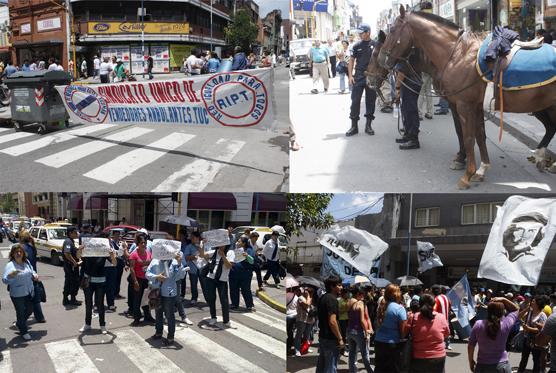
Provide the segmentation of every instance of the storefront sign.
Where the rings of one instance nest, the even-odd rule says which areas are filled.
[[[28,34],[32,32],[31,29],[31,23],[24,23],[26,24],[21,24],[20,33],[21,34]]]
[[[453,18],[454,16],[454,7],[453,0],[444,0],[440,2],[439,7],[439,15],[444,18]]]
[[[37,28],[38,32],[59,29],[61,28],[61,21],[60,17],[56,17],[58,18],[54,18],[39,20],[37,22]]]
[[[546,0],[547,4],[546,2],[547,7],[556,6],[556,0]]]
[[[169,48],[170,50],[170,68],[181,68],[183,65],[183,60],[187,58],[191,53],[193,46],[189,45],[170,44]]]
[[[88,22],[88,34],[134,34],[141,33],[143,29],[146,34],[189,34],[189,23],[165,23],[145,22],[143,27],[143,24],[139,22],[135,23],[131,22],[106,22],[102,23],[98,22]]]
[[[141,124],[176,124],[186,126],[217,126],[270,128],[274,120],[273,95],[273,69],[255,69],[180,79],[95,85],[56,86],[62,98],[72,121],[80,123]]]
[[[293,0],[292,4],[294,11],[306,11],[313,12],[311,11],[322,12],[328,12],[328,0]]]

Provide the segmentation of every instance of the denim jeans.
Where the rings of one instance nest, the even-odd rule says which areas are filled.
[[[449,107],[449,103],[448,102],[444,97],[440,97],[439,102],[439,106],[441,111],[448,111]]]
[[[529,359],[529,355],[532,354],[533,364],[533,368],[532,373],[541,373],[541,361],[540,363],[542,349],[536,348],[531,348],[530,339],[526,338],[523,348],[521,360],[519,365],[518,372],[524,372],[527,365]]]
[[[186,281],[183,279],[176,282],[176,289],[178,290],[178,294],[175,297],[175,310],[176,308],[180,317],[181,318],[185,318],[187,317],[183,304],[183,298],[181,295],[179,290],[181,285],[182,281]]]
[[[253,297],[251,291],[251,287],[252,271],[249,271],[241,269],[239,270],[233,269],[230,273],[229,283],[230,289],[230,296],[231,304],[234,308],[239,306],[240,299],[239,295],[241,291],[246,307],[254,307],[253,301]]]
[[[304,338],[308,340],[310,340],[310,334],[312,326],[312,324],[308,324],[302,321],[297,321],[296,324],[296,331],[294,343],[295,348],[296,352],[300,351],[302,338]]]
[[[512,372],[510,363],[507,361],[503,362],[499,362],[498,364],[477,364],[474,373],[510,373]]]
[[[120,290],[121,280],[123,275],[125,264],[124,260],[121,258],[117,258],[117,267],[116,265],[117,270],[117,274],[115,291],[115,295],[118,296],[120,295]]]
[[[165,315],[167,320],[168,328],[168,332],[167,339],[174,339],[176,321],[175,323],[175,313],[174,309],[176,304],[177,296],[173,297],[165,297],[161,296],[161,303],[160,307],[156,308],[155,314],[156,318],[155,329],[155,333],[158,335],[162,335],[163,331],[163,323],[164,319],[163,315]]]
[[[271,274],[272,276],[276,285],[280,283],[279,272],[279,263],[278,261],[274,261],[268,260],[267,263],[267,272],[264,277],[264,281],[266,281],[270,278]]]
[[[207,293],[209,306],[210,310],[210,315],[212,319],[216,319],[216,293],[219,296],[222,309],[223,318],[223,322],[225,323],[229,322],[229,311],[228,288],[228,283],[219,280],[215,280],[210,278],[206,278]]]
[[[319,354],[317,362],[316,373],[337,373],[337,365],[339,357],[339,350],[338,345],[336,340],[319,339]]]
[[[118,271],[117,267],[105,267],[106,287],[106,302],[108,307],[114,306],[114,302],[116,291],[116,283],[118,274],[117,271]]]
[[[339,73],[340,83],[340,91],[345,91],[346,87],[346,73]]]
[[[93,305],[97,306],[99,318],[99,322],[100,326],[105,326],[105,317],[104,298],[106,287],[106,283],[94,283],[90,282],[88,287],[84,289],[86,311],[85,314],[85,324],[90,326],[92,318],[92,311]],[[93,302],[93,292],[94,294],[94,305]]]
[[[191,300],[193,301],[197,301],[198,299],[198,282],[199,278],[198,274],[194,274],[190,272],[188,274],[190,280],[191,292]],[[201,287],[203,287],[203,285],[201,282]],[[184,281],[185,283],[185,279],[184,277]]]
[[[351,330],[347,330],[347,340],[349,347],[349,369],[350,373],[354,373],[358,371],[356,366],[357,358],[357,354],[358,350],[361,351],[362,359],[367,373],[373,373],[373,370],[370,364],[369,351],[369,347],[363,331]]]
[[[133,316],[135,321],[140,321],[141,317],[141,309],[143,311],[145,318],[149,318],[151,316],[150,313],[149,306],[145,306],[141,308],[141,302],[143,295],[144,291],[148,288],[148,280],[146,279],[137,278],[139,285],[139,290],[137,291],[134,290],[132,284],[133,296],[132,308]]]
[[[14,306],[16,313],[16,325],[18,329],[21,334],[26,334],[28,331],[27,320],[33,311],[33,303],[32,298],[29,294],[28,296],[18,297],[11,297],[12,302]]]
[[[445,363],[445,357],[441,358],[419,359],[412,358],[411,362],[410,373],[444,373]],[[475,369],[475,373],[478,371]]]

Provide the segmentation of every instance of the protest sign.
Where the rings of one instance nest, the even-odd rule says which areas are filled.
[[[466,273],[452,288],[447,294],[449,300],[453,311],[456,315],[461,326],[465,328],[469,324],[469,320],[476,316],[475,307],[473,298]]]
[[[556,233],[556,199],[542,198],[536,199],[519,196],[510,196],[498,210],[495,221],[492,226],[486,246],[482,256],[478,273],[478,278],[486,278],[503,283],[526,286],[536,286],[538,281],[544,260]]]
[[[356,268],[344,260],[337,254],[323,246],[323,257],[320,275],[322,279],[325,279],[331,275],[334,274],[338,275],[342,280],[359,275],[364,275],[364,276],[377,278],[380,267],[380,258],[378,258],[372,262],[372,266],[365,271],[360,271]]]
[[[214,248],[222,246],[230,245],[230,241],[229,232],[225,229],[217,229],[215,230],[206,231],[202,233],[202,238],[205,240],[204,245],[205,248]]]
[[[435,267],[439,267],[444,266],[440,258],[435,252],[435,247],[429,242],[425,242],[417,241],[417,254],[419,266],[418,267],[418,271],[422,273],[430,269]]]
[[[176,254],[180,251],[181,247],[181,243],[180,241],[161,239],[154,239],[152,247],[152,255],[153,259],[164,260],[170,260],[175,258]]]
[[[82,244],[84,247],[81,254],[82,257],[105,257],[110,256],[111,248],[109,240],[107,238],[89,237],[82,237]]]
[[[205,75],[176,79],[108,84],[56,86],[72,122],[85,124],[163,124],[202,127],[252,127],[270,130],[275,117],[273,103],[273,69],[266,68]]]

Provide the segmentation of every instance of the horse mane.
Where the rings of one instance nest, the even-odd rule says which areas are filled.
[[[439,16],[432,13],[424,12],[420,11],[416,11],[411,13],[423,18],[425,18],[433,22],[442,24],[453,30],[457,31],[461,30],[459,26],[453,22]]]

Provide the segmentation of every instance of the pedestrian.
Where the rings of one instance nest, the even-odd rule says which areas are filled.
[[[33,71],[37,70],[38,64],[37,65],[37,61],[38,60],[34,59],[31,62],[30,67],[30,71]]]
[[[537,295],[532,300],[529,307],[521,311],[519,315],[522,322],[523,331],[525,335],[525,341],[523,345],[523,349],[520,363],[518,369],[517,373],[524,373],[530,355],[532,354],[533,364],[533,373],[541,373],[541,357],[543,349],[535,345],[535,339],[542,329],[547,319],[546,314],[542,310],[545,305],[545,300],[543,296]]]
[[[307,330],[307,320],[312,307],[312,298],[307,291],[307,289],[300,288],[296,288],[297,302],[296,316],[295,329],[296,330],[295,335],[294,343],[295,351],[295,357],[301,357],[301,351],[302,337],[307,341],[309,340],[310,330]]]
[[[82,78],[87,79],[88,77],[88,69],[87,62],[85,58],[83,58],[80,69]]]
[[[138,248],[131,253],[129,259],[130,263],[131,281],[133,288],[132,310],[134,319],[132,326],[136,326],[140,325],[141,315],[141,309],[143,312],[145,322],[155,322],[154,318],[150,315],[149,305],[141,306],[144,291],[148,288],[148,281],[145,274],[145,270],[150,263],[152,258],[151,254],[147,249],[147,239],[143,234],[137,236],[135,242]]]
[[[156,319],[155,326],[155,333],[152,338],[156,340],[162,338],[163,330],[164,316],[166,318],[168,327],[167,334],[167,339],[164,340],[164,344],[168,346],[174,344],[175,324],[175,307],[179,297],[178,282],[183,279],[187,271],[187,267],[183,267],[181,253],[182,252],[178,252],[173,260],[163,260],[153,259],[150,263],[147,270],[146,275],[151,284],[151,289],[159,289],[160,295],[160,304],[155,310]]]
[[[357,356],[357,352],[360,351],[365,368],[367,373],[374,373],[370,363],[369,352],[369,340],[373,332],[370,320],[364,300],[365,292],[364,287],[356,287],[354,294],[355,296],[348,301],[348,310],[347,340],[349,347],[349,372],[354,373],[358,371],[356,366]]]
[[[451,309],[451,304],[447,296],[443,293],[442,289],[438,286],[433,286],[432,291],[435,300],[434,311],[442,314],[446,320],[450,320],[449,314]],[[446,349],[451,350],[450,340],[449,335],[446,339],[445,344]]]
[[[29,62],[28,60],[24,60],[21,71],[30,71],[30,67]]]
[[[96,55],[94,55],[93,64],[94,69],[93,72],[93,79],[94,79],[98,76],[100,76],[100,68],[101,62],[100,58]]]
[[[366,111],[365,115],[366,119],[365,132],[369,135],[374,135],[375,133],[372,127],[372,122],[374,118],[376,95],[376,91],[368,86],[365,74],[375,46],[375,42],[371,38],[371,29],[368,24],[362,23],[357,30],[361,40],[353,45],[347,73],[349,78],[349,83],[352,88],[351,99],[350,117],[351,121],[351,128],[346,132],[345,136],[352,136],[358,134],[358,124],[360,117],[360,109],[363,92],[365,92],[365,103]],[[355,74],[352,73],[355,68]]]
[[[55,61],[56,65],[56,69],[54,70],[59,71],[64,71],[64,69],[60,60],[58,59]]]
[[[182,241],[183,265],[189,267],[188,275],[190,280],[191,294],[190,305],[196,305],[198,301],[198,293],[199,271],[198,265],[201,263],[206,265],[206,262],[199,257],[200,253],[199,247],[200,249],[201,234],[197,231],[192,232],[190,241]],[[201,279],[201,283],[200,283],[204,298],[207,298],[204,279]],[[186,282],[186,276],[182,281]]]
[[[77,79],[77,76],[75,76],[74,71],[74,63],[73,59],[70,59],[68,63],[68,72],[72,79],[73,80]]]
[[[19,234],[19,243],[21,247],[25,250],[27,260],[31,265],[35,273],[38,273],[37,266],[37,250],[35,246],[34,242],[28,231],[20,231]],[[35,292],[33,298],[33,312],[36,322],[41,323],[46,323],[46,320],[42,311],[41,302],[41,296],[40,292],[44,289],[35,287]]]
[[[193,48],[191,52],[191,54],[187,59],[185,63],[185,69],[188,75],[194,76],[202,74],[201,73],[202,63],[202,59],[200,58],[201,52],[199,48]]]
[[[148,79],[152,81],[153,77],[152,71],[154,66],[154,62],[152,56],[148,55],[146,56],[147,66]]]
[[[260,258],[260,254],[262,250],[259,249],[257,242],[259,235],[257,232],[251,232],[249,238],[250,238],[249,245],[251,249],[255,253],[254,257],[253,270],[255,272],[257,280],[258,288],[259,291],[264,291],[263,286],[263,281],[261,273],[261,267],[262,261]]]
[[[321,78],[323,80],[324,90],[325,94],[328,90],[329,86],[329,76],[328,71],[330,64],[330,62],[327,48],[321,46],[320,40],[316,40],[314,46],[309,50],[308,54],[308,58],[311,71],[312,69],[313,87],[311,93],[315,94],[319,94],[318,87],[318,83]]]
[[[291,351],[294,346],[294,329],[296,325],[297,315],[297,307],[300,295],[301,295],[299,287],[292,288],[286,288],[286,316],[287,346],[286,350],[288,355],[291,354]]]
[[[272,61],[270,53],[270,51],[266,50],[265,52],[264,50],[264,55],[261,61],[260,67],[263,68],[273,67],[272,66]]]
[[[240,46],[236,46],[234,49],[234,54],[232,64],[232,71],[234,71],[243,70],[247,68],[248,62],[247,58],[245,54]]]
[[[348,317],[349,304],[351,299],[349,289],[343,288],[338,299],[339,315],[339,320],[340,332],[345,342],[346,340],[346,348],[344,354],[346,356],[348,356],[349,346],[347,337]]]
[[[43,71],[46,70],[46,62],[44,60],[40,60],[38,65],[38,69],[39,71]]]
[[[254,311],[254,307],[253,298],[251,290],[251,283],[253,272],[253,267],[250,261],[254,262],[254,253],[249,246],[249,239],[246,237],[241,237],[239,246],[236,246],[234,262],[229,274],[230,296],[231,304],[230,309],[235,310],[239,308],[240,292],[243,298],[246,308],[248,312]]]
[[[100,78],[100,82],[104,84],[109,82],[109,76],[113,69],[108,57],[103,57],[103,61],[100,65],[99,72]]]
[[[93,307],[95,305],[98,313],[100,329],[102,334],[107,334],[105,319],[105,312],[104,299],[106,291],[107,282],[105,262],[109,262],[114,269],[117,262],[115,250],[111,248],[109,257],[83,257],[83,263],[81,267],[81,286],[83,289],[85,297],[85,323],[78,331],[83,333],[91,329]]]
[[[327,49],[330,62],[330,77],[335,79],[336,75],[336,70],[335,68],[337,64],[337,49],[332,39],[328,39],[328,43],[326,47]]]
[[[223,319],[223,326],[227,328],[231,327],[229,316],[228,281],[230,270],[233,264],[235,255],[233,250],[230,250],[230,245],[218,247],[214,250],[205,251],[204,249],[200,249],[200,255],[209,261],[208,274],[206,280],[207,293],[211,319],[208,325],[215,326],[217,322],[216,313],[216,300],[217,292],[220,301]]]
[[[275,51],[272,51],[271,56],[271,67],[274,68],[277,66],[277,57]]]
[[[279,267],[280,266],[279,259],[279,249],[278,240],[279,232],[275,231],[272,231],[271,237],[266,243],[263,250],[263,254],[266,259],[268,268],[266,273],[263,279],[264,284],[268,286],[269,285],[267,281],[270,277],[272,275],[277,288],[280,288]]]
[[[411,335],[411,340],[405,343],[412,343],[411,369],[410,373],[443,373],[445,368],[446,351],[445,346],[445,339],[449,337],[450,333],[448,322],[444,314],[434,311],[435,303],[435,298],[429,294],[423,294],[420,298],[418,312],[414,313],[408,322]]]
[[[39,280],[37,273],[33,269],[27,260],[27,256],[23,248],[20,244],[16,244],[11,247],[8,264],[7,262],[5,266],[2,278],[3,283],[8,285],[10,296],[16,312],[16,325],[20,334],[24,340],[32,340],[28,332],[27,320],[33,311],[33,299],[35,291],[34,282]]]
[[[252,69],[256,68],[256,61],[257,59],[254,53],[252,51],[248,56],[248,63],[246,69]]]
[[[78,234],[76,229],[74,226],[66,227],[67,236],[69,236],[64,240],[62,252],[63,256],[64,277],[63,301],[63,305],[73,305],[78,306],[82,303],[76,299],[79,287],[79,267],[82,263],[77,254],[78,249],[75,245],[74,240],[78,238]],[[72,299],[68,299],[69,296]]]
[[[116,64],[113,71],[114,77],[113,81],[116,82],[121,82],[125,81],[126,75],[125,67],[123,63],[122,59],[118,58],[116,61]]]
[[[51,57],[48,61],[48,71],[56,71],[58,67],[58,65],[56,63],[55,58]]]
[[[436,110],[434,114],[437,115],[444,115],[448,114],[449,110],[449,103],[446,99],[445,97],[440,97],[438,107],[439,105],[439,109]]]
[[[406,335],[408,330],[407,321],[407,314],[404,307],[400,305],[401,299],[401,292],[399,286],[390,283],[385,289],[383,299],[379,304],[377,315],[377,329],[375,337],[375,360],[376,364],[375,373],[400,373],[400,368],[399,364],[401,349],[400,342]]]
[[[295,80],[295,71],[296,57],[295,53],[293,49],[290,49],[289,56],[289,77],[291,80]]]
[[[9,61],[3,71],[2,76],[8,77],[17,72],[18,71],[11,61]]]
[[[428,73],[422,72],[421,75],[421,80],[422,84],[418,100],[418,104],[419,118],[421,121],[423,118],[423,112],[425,112],[424,117],[428,119],[433,119],[432,112],[433,114],[432,91],[432,77]],[[426,104],[426,111],[423,110],[423,104]]]
[[[121,299],[125,298],[120,294],[121,281],[125,267],[125,264],[127,259],[125,255],[128,248],[127,242],[121,238],[121,229],[115,229],[111,231],[112,237],[111,241],[114,248],[117,252],[117,273],[116,277],[114,295],[115,299]]]
[[[104,263],[104,269],[106,280],[105,286],[105,290],[107,309],[110,312],[115,312],[117,308],[115,305],[115,296],[118,289],[118,257],[120,252],[121,254],[121,249],[118,243],[120,235],[120,230],[112,230],[110,233],[109,243],[111,247],[115,254],[115,264],[111,261],[106,260]]]
[[[479,373],[511,373],[512,371],[506,346],[506,342],[511,331],[518,318],[518,308],[516,304],[504,298],[495,298],[487,305],[487,315],[485,320],[479,320],[474,324],[468,344],[468,353],[469,367],[472,372]],[[478,345],[477,361],[474,360],[474,353],[476,345]],[[504,316],[505,309],[508,313]]]
[[[216,52],[209,52],[211,53],[210,58],[207,62],[207,67],[208,73],[214,73],[218,72],[221,62]]]
[[[317,362],[316,373],[336,373],[339,354],[345,347],[345,342],[340,334],[338,322],[339,312],[337,298],[339,296],[342,286],[340,278],[334,275],[328,277],[325,281],[326,294],[321,297],[318,304],[319,345],[319,354]]]
[[[348,72],[349,61],[351,57],[349,50],[349,44],[345,39],[341,43],[341,48],[337,52],[337,63],[333,69],[334,71],[338,73],[340,80],[340,94],[344,94],[346,89],[346,76]],[[351,91],[352,86],[348,84],[349,90]]]

